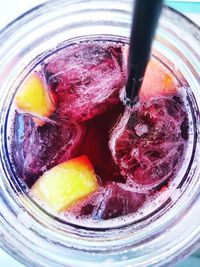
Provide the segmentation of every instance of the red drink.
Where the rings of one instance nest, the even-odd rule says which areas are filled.
[[[160,63],[154,59],[149,65],[140,95],[140,102],[131,109],[123,107],[121,100],[123,95],[126,76],[126,48],[125,44],[106,42],[83,42],[66,47],[45,60],[34,72],[36,77],[29,82],[27,88],[38,83],[37,79],[44,85],[45,92],[39,93],[42,99],[49,99],[42,102],[46,107],[45,111],[38,108],[34,109],[34,100],[30,100],[31,105],[24,105],[24,101],[29,102],[29,93],[21,93],[17,101],[18,110],[15,117],[13,145],[13,159],[18,176],[25,181],[30,188],[37,183],[34,192],[45,185],[37,182],[45,175],[45,181],[48,180],[48,170],[54,169],[56,174],[62,179],[55,166],[70,167],[61,163],[75,159],[72,166],[78,166],[79,159],[84,166],[82,155],[87,156],[91,164],[89,169],[93,168],[95,175],[98,179],[98,186],[94,186],[90,192],[83,196],[78,196],[65,208],[59,208],[59,212],[70,214],[74,214],[80,218],[109,219],[136,212],[146,203],[161,190],[173,181],[180,168],[183,161],[188,137],[188,118],[184,104],[183,95],[169,70]],[[60,189],[56,190],[55,201]],[[77,179],[74,175],[72,184]],[[47,185],[46,191],[50,190]]]

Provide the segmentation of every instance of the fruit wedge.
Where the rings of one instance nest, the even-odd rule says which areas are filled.
[[[36,74],[32,74],[32,75],[28,77],[28,79],[24,82],[19,90],[16,95],[15,100],[16,105],[20,111],[32,114],[38,116],[38,115],[44,117],[49,117],[55,109],[55,107],[51,100],[46,88],[42,81]]]
[[[140,92],[140,99],[144,99],[155,96],[160,96],[173,94],[177,92],[177,83],[170,72],[162,65],[154,59],[152,59],[148,64],[145,74],[142,86]]]
[[[69,208],[70,206],[74,204],[79,200],[86,197],[95,191],[99,188],[96,176],[92,165],[87,157],[83,155],[79,157],[66,161],[60,164],[45,172],[32,187],[31,191],[34,196],[42,201],[55,211],[59,212]]]
[[[140,90],[140,100],[144,100],[150,97],[167,95],[176,93],[177,91],[177,87],[178,87],[177,83],[167,68],[159,62],[152,58],[149,62],[147,66],[142,86]],[[128,54],[129,46],[125,45],[123,49],[123,54],[124,70],[126,73],[127,69],[128,59]]]

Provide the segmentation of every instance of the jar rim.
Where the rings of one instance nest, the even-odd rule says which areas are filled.
[[[59,1],[54,1],[54,3],[47,2],[38,6],[27,12],[12,22],[0,32],[0,40],[4,40],[1,42],[5,44],[7,39],[9,39],[11,34],[13,33],[17,26],[18,22],[22,24],[26,22],[27,22],[26,18],[33,17],[36,15],[39,10],[43,13],[45,10],[45,8],[49,9],[50,8],[55,8],[55,2],[63,4],[67,1],[61,1],[57,0]],[[195,38],[199,41],[200,40],[199,35],[200,28],[191,21],[184,16],[171,8],[165,7],[165,9],[168,13],[168,15],[176,14],[176,15],[178,19],[182,18],[185,22],[187,24],[189,23],[195,33],[194,33]],[[170,261],[176,259],[185,255],[192,250],[198,245],[198,240],[200,235],[200,231],[199,231],[197,236],[197,231],[196,234],[195,243],[191,243],[184,247],[184,249],[178,256],[176,251],[171,252],[169,259],[170,258]],[[88,250],[84,250],[86,251],[84,255],[83,251],[86,244],[88,245],[88,243],[83,240],[80,242],[80,233],[76,232],[76,235],[79,235],[79,240],[78,238],[74,244],[70,238],[69,240],[71,245],[76,246],[77,250],[82,256],[83,259],[87,253],[88,255],[88,252],[91,248],[91,246],[88,246]],[[130,244],[131,240],[126,238],[121,242],[124,246],[124,251],[119,260],[119,264],[122,263],[121,267],[122,266],[124,266],[126,260],[130,260],[129,256],[127,256],[127,252],[125,252],[129,247],[130,251],[134,245],[135,247],[135,243],[131,246]],[[23,260],[21,261],[26,262],[25,257],[21,255],[15,254],[17,250],[17,247],[13,247],[13,245],[9,244],[8,240],[3,240],[2,246],[6,249],[8,250],[9,248],[9,253],[18,258],[18,260]],[[102,245],[98,239],[98,248],[97,250],[93,249],[93,253],[97,253],[98,250],[102,254],[105,249],[105,246]],[[152,251],[152,264],[157,264],[154,266],[159,266],[158,259],[158,255],[156,256]],[[27,219],[25,213],[21,213],[23,214],[22,216],[20,212],[20,217],[18,213],[16,217],[21,222],[22,220],[26,220],[26,224],[28,224]],[[121,250],[121,246],[119,250],[118,246],[115,246],[115,249],[110,251],[117,253]],[[24,240],[25,244],[26,243],[25,247],[30,254],[30,247],[27,245],[27,240]],[[46,229],[46,235],[44,235],[47,240],[49,232],[52,229]],[[138,246],[141,246],[143,241],[145,237],[143,235],[143,240],[141,237],[140,243],[138,240]],[[74,4],[81,2],[85,2],[83,1],[68,1],[69,3]],[[110,264],[108,260],[108,264],[112,266],[116,266],[115,263],[117,262],[110,262]],[[40,242],[44,242],[49,248],[50,251],[52,249],[48,246],[48,242],[44,240]],[[194,201],[193,205],[198,205],[196,204],[197,200],[197,195]],[[37,230],[38,232],[39,234],[39,229],[42,230],[41,226],[38,226]],[[18,237],[18,242],[21,243],[20,240],[20,235],[16,237]],[[72,250],[68,247],[68,251],[70,254]],[[98,2],[95,0],[91,0],[88,2]],[[34,261],[33,259],[32,264],[37,264],[35,260]],[[30,258],[29,256],[27,264],[30,263]],[[44,251],[42,251],[41,256],[43,253],[43,257],[45,256]],[[130,4],[131,1],[125,1],[125,2]],[[85,233],[83,230],[82,234],[84,237]],[[57,239],[57,243],[58,242],[63,239]],[[62,266],[62,263],[60,261],[59,266]],[[31,203],[29,203],[32,209],[33,207]],[[4,235],[5,233],[5,229],[6,229],[3,225],[4,231]],[[85,266],[83,265],[78,265],[78,264],[74,266]],[[32,226],[29,226],[28,229],[31,229]],[[194,51],[196,56],[196,54],[198,51]],[[103,1],[106,2],[113,2],[111,1]],[[159,230],[157,225],[156,227],[158,231]],[[10,225],[10,229],[12,229],[12,226]],[[132,257],[136,252],[134,251]],[[73,262],[72,258],[70,262]],[[43,217],[42,213],[40,216]],[[20,227],[21,231],[23,228]],[[99,265],[102,264],[100,261]],[[48,225],[48,220],[46,222]],[[3,202],[0,204],[3,205]],[[53,243],[53,240],[50,241]],[[4,205],[4,209],[5,211],[5,207]],[[43,218],[44,220],[45,222],[45,218]],[[141,266],[143,265],[139,265],[137,266]],[[4,190],[3,193],[1,194],[4,194]],[[196,34],[197,31],[198,34]],[[27,225],[24,226],[27,227]],[[118,2],[120,1],[115,1]],[[198,189],[199,191],[199,186]],[[81,243],[80,245],[79,242]],[[144,259],[145,261],[145,256]]]

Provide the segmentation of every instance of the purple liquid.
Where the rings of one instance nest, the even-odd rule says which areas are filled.
[[[166,185],[177,174],[183,160],[188,136],[188,120],[183,101],[178,93],[162,97],[158,97],[138,103],[132,110],[125,109],[121,103],[119,96],[125,83],[125,78],[123,56],[123,45],[114,43],[91,42],[89,43],[82,43],[70,46],[59,52],[49,59],[37,71],[45,80],[56,107],[55,111],[43,126],[38,126],[33,120],[32,115],[16,113],[14,127],[13,150],[13,160],[19,177],[25,180],[29,188],[47,170],[66,160],[82,155],[87,155],[91,162],[100,181],[101,186],[100,191],[84,200],[71,210],[79,216],[88,216],[97,220],[114,218],[135,212],[146,202],[146,195],[135,191],[137,187],[149,189],[153,195],[161,183]],[[146,194],[150,194],[147,189]]]

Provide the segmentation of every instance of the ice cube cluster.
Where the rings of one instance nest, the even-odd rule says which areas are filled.
[[[15,118],[12,150],[13,154],[13,161],[18,175],[31,187],[44,172],[64,161],[83,154],[87,155],[92,163],[99,180],[100,190],[96,193],[79,203],[78,213],[79,217],[90,216],[96,220],[114,218],[136,212],[145,202],[149,193],[155,190],[157,186],[173,177],[176,173],[182,162],[188,136],[188,119],[184,104],[179,93],[175,90],[176,84],[169,75],[168,70],[159,63],[150,65],[142,91],[140,102],[131,109],[123,107],[119,97],[123,95],[126,78],[125,57],[123,44],[107,42],[80,42],[59,51],[44,61],[37,71],[42,78],[50,98],[55,108],[48,118],[39,117],[39,124],[35,119],[36,115],[16,111]],[[144,187],[145,194],[137,191],[138,186]],[[156,95],[152,96],[150,86],[154,86]],[[170,88],[168,93],[167,86]]]

